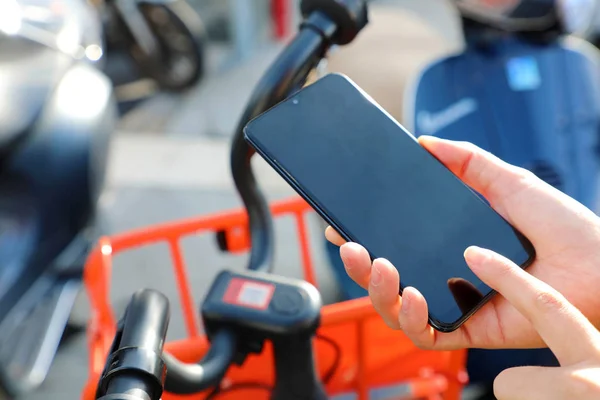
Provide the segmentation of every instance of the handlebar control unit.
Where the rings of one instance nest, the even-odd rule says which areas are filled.
[[[261,353],[265,340],[270,340],[273,345],[276,377],[271,399],[282,399],[295,400],[304,399],[308,388],[312,387],[310,399],[318,400],[327,398],[325,392],[316,372],[312,341],[320,322],[321,297],[317,289],[312,285],[304,281],[296,280],[254,271],[240,272],[222,271],[216,278],[202,306],[201,312],[208,338],[224,328],[235,332],[239,339],[237,359],[242,362],[249,353]]]

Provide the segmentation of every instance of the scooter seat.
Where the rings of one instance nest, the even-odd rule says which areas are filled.
[[[11,40],[3,41],[0,37],[0,62],[3,66],[0,70],[0,99],[4,99],[0,104],[0,155],[5,155],[10,147],[17,142],[19,138],[27,133],[41,115],[48,98],[58,82],[73,62],[71,58],[39,44],[26,41],[25,39],[16,41]]]

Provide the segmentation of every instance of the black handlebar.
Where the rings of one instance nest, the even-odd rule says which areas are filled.
[[[305,84],[309,74],[325,55],[330,46],[348,44],[367,23],[367,8],[365,0],[301,0],[301,10],[305,19],[298,34],[266,72],[253,91],[247,107],[240,120],[233,138],[230,161],[234,182],[248,212],[251,242],[251,252],[247,268],[251,270],[271,272],[273,264],[273,227],[268,205],[257,184],[251,165],[252,150],[244,140],[243,129],[250,120],[272,107],[299,89]],[[229,366],[238,355],[240,337],[233,331],[222,329],[212,333],[210,350],[198,365],[184,364],[168,354],[158,357],[166,365],[168,372],[164,386],[167,391],[177,394],[188,394],[198,392],[219,383]],[[152,354],[161,354],[166,324],[159,323],[165,319],[164,312],[153,299],[147,309],[138,311],[134,306],[135,313],[139,312],[144,316],[134,322],[126,319],[123,331],[132,330],[125,343],[134,346],[144,343]],[[140,374],[136,382],[133,378],[133,370],[127,375],[116,375],[110,380],[108,375],[99,382],[108,390],[126,389],[136,383],[140,393],[146,393],[146,397],[111,397],[109,399],[146,400],[156,400],[161,397],[155,384],[161,382],[155,379],[148,382],[148,375]],[[162,334],[159,349],[157,343],[151,344],[151,334]],[[153,319],[148,315],[151,308],[160,311]]]
[[[234,182],[248,212],[251,242],[251,250],[248,266],[249,270],[272,271],[273,231],[272,222],[267,203],[257,184],[251,165],[253,151],[244,139],[243,129],[250,120],[277,104],[304,85],[310,72],[324,56],[331,45],[349,43],[367,23],[367,8],[364,0],[302,0],[301,9],[305,19],[298,34],[266,72],[255,88],[248,105],[239,122],[232,144],[230,161]]]
[[[160,292],[145,289],[134,294],[127,308],[124,318],[120,321],[117,331],[106,365],[99,382],[96,398],[103,400],[152,400],[161,399],[166,371],[166,367],[162,354],[170,316],[168,299]]]
[[[168,373],[164,389],[168,392],[180,394],[190,394],[197,393],[208,388],[218,385],[228,368],[234,360],[238,341],[236,335],[229,330],[224,329],[216,333],[211,339],[211,347],[199,364],[189,364],[183,363],[167,353],[163,355],[167,365]]]
[[[267,203],[257,184],[251,165],[251,158],[254,152],[244,139],[243,128],[252,119],[281,101],[300,88],[305,82],[309,73],[321,59],[326,49],[326,43],[324,37],[330,36],[335,30],[336,25],[320,13],[316,13],[308,18],[299,34],[287,47],[266,73],[256,87],[252,95],[248,106],[239,123],[233,140],[230,160],[234,182],[248,212],[252,246],[247,269],[272,272],[273,233],[272,222]]]

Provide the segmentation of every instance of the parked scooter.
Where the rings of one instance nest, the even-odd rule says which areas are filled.
[[[543,1],[489,1],[457,0],[456,4],[462,16],[466,47],[461,53],[436,60],[422,71],[411,91],[407,92],[404,123],[417,135],[428,134],[450,139],[470,141],[511,163],[528,169],[550,184],[593,209],[597,208],[600,165],[600,76],[598,52],[583,41],[565,37],[567,33],[580,29],[585,20],[582,16],[593,14],[595,2]],[[468,369],[472,381],[488,385],[488,395],[491,399],[493,378],[504,369],[520,365],[558,365],[549,349],[501,351],[470,350]]]
[[[152,79],[161,90],[180,91],[190,88],[202,79],[205,71],[205,59],[206,33],[201,18],[185,0],[92,0],[100,11],[104,23],[106,46],[106,52],[124,51],[129,55],[141,75]]]
[[[71,308],[81,285],[82,270],[89,246],[95,239],[96,204],[104,181],[109,140],[116,121],[116,109],[111,82],[98,69],[96,64],[102,55],[100,22],[93,18],[97,16],[84,1],[76,0],[1,0],[0,5],[0,392],[12,399],[38,386],[45,378],[68,320]]]
[[[566,35],[570,32],[586,30],[583,25],[590,22],[596,2],[579,2],[544,0],[499,0],[495,1],[455,0],[454,4],[460,13],[465,46],[455,53],[438,57],[419,70],[416,79],[406,87],[404,99],[402,124],[417,136],[427,134],[449,139],[473,142],[510,163],[529,169],[542,179],[593,209],[598,207],[597,185],[600,169],[600,73],[598,52],[586,42]],[[556,365],[556,361],[549,349],[502,351],[474,350],[469,353],[469,374],[472,382],[490,386],[485,398],[492,398],[491,385],[495,376],[503,369],[519,365]],[[336,247],[328,245],[329,255],[347,297],[365,296],[367,292],[348,281]],[[393,114],[399,110],[389,110]]]

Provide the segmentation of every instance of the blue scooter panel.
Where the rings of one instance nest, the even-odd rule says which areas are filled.
[[[423,71],[415,86],[414,107],[407,107],[405,125],[417,136],[427,134],[449,139],[470,141],[508,162],[529,169],[541,178],[591,208],[596,206],[596,183],[600,165],[598,158],[598,138],[600,122],[600,70],[595,69],[596,63],[588,54],[569,48],[559,42],[548,45],[534,45],[508,37],[486,50],[467,48],[465,52],[434,62]]]

